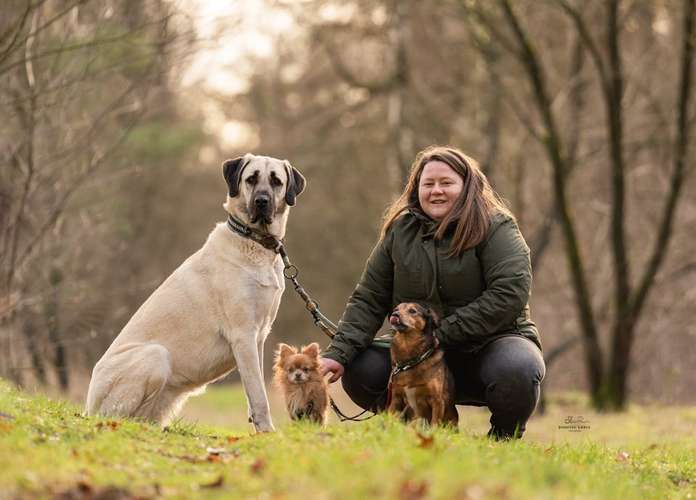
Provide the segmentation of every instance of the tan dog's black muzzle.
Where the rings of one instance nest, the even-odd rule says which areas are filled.
[[[252,215],[251,222],[254,223],[261,219],[267,225],[272,223],[274,210],[272,197],[266,192],[260,191],[252,197],[251,209],[250,211]]]

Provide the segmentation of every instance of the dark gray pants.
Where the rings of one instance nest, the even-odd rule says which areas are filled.
[[[540,395],[540,384],[545,374],[545,364],[539,348],[532,342],[524,337],[511,336],[501,338],[491,343],[476,354],[453,351],[445,351],[445,359],[455,378],[456,402],[462,405],[487,406],[491,412],[489,435],[496,438],[521,437],[525,430],[526,422],[535,410]],[[343,388],[353,401],[362,408],[374,411],[384,410],[386,403],[386,393],[391,367],[389,349],[372,346],[358,355],[346,368],[342,380]]]

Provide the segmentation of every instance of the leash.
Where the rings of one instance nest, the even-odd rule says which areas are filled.
[[[366,409],[359,413],[351,417],[346,415],[340,410],[331,396],[329,396],[329,402],[332,409],[339,419],[340,422],[348,421],[352,421],[359,422],[367,420],[375,416],[376,412],[362,418],[361,418],[364,414],[370,410]]]
[[[299,269],[291,263],[282,241],[269,233],[263,232],[249,226],[232,216],[228,214],[227,227],[234,232],[261,245],[265,248],[273,251],[281,256],[284,264],[283,274],[286,279],[292,282],[295,290],[304,302],[313,319],[314,324],[318,327],[332,340],[337,331],[337,326],[324,315],[319,308],[319,303],[310,296],[298,281]],[[377,413],[361,418],[369,410],[365,409],[360,413],[351,417],[346,415],[340,410],[331,396],[329,396],[330,406],[336,414],[341,422],[346,421],[363,421],[374,417]]]
[[[268,233],[260,231],[245,224],[231,215],[228,215],[227,226],[233,231],[260,244],[265,248],[273,251],[281,256],[284,264],[283,274],[286,279],[292,282],[295,290],[304,302],[307,309],[312,316],[314,324],[320,328],[331,340],[337,331],[337,326],[324,315],[319,308],[318,302],[312,298],[301,285],[298,280],[299,271],[297,267],[291,263],[282,241]]]

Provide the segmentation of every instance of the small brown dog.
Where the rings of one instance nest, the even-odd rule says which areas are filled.
[[[275,375],[275,382],[283,391],[288,412],[292,420],[306,419],[324,425],[326,422],[328,406],[328,387],[319,370],[319,343],[314,343],[303,347],[299,353],[296,348],[280,342],[276,353],[274,369]]]
[[[441,424],[458,426],[458,415],[455,405],[455,391],[454,378],[444,360],[444,352],[438,348],[438,342],[432,333],[438,321],[434,312],[429,308],[416,303],[400,303],[390,315],[390,323],[396,332],[391,345],[392,374],[391,379],[391,400],[388,411],[400,414],[405,419],[419,418],[433,425]]]

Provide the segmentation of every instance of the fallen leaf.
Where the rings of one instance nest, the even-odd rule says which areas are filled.
[[[112,430],[116,430],[120,425],[120,423],[116,421],[101,421],[96,424],[96,429],[101,430],[105,428],[108,428]]]
[[[258,458],[250,467],[252,473],[256,475],[260,475],[264,470],[266,467],[266,463],[264,459],[262,458]]]
[[[80,480],[77,484],[77,488],[83,495],[87,495],[91,496],[93,492],[94,489],[91,484],[84,480]]]
[[[15,417],[11,415],[6,413],[0,412],[0,419],[5,420],[14,420],[15,418]]]
[[[421,448],[430,448],[433,446],[434,442],[434,436],[432,435],[428,436],[421,433],[422,432],[416,431],[417,435],[420,441],[418,445]]]
[[[239,436],[227,436],[227,442],[229,443],[233,443],[238,441],[243,438]]]
[[[544,450],[545,455],[546,454],[549,454],[553,452],[554,451],[554,447],[552,446]]]
[[[427,493],[428,489],[428,484],[424,481],[416,481],[406,480],[400,485],[399,492],[399,498],[405,500],[418,500],[425,497]]]
[[[616,461],[619,462],[626,462],[629,460],[630,456],[627,452],[623,451],[621,451],[617,454],[616,459]]]
[[[206,449],[207,453],[206,460],[210,462],[216,463],[221,462],[225,463],[229,462],[232,458],[236,458],[239,454],[239,450],[234,448],[231,452],[223,448],[212,448],[210,447]]]
[[[224,477],[223,475],[219,475],[217,479],[210,483],[201,484],[200,487],[203,488],[218,488],[222,486],[224,482]]]

